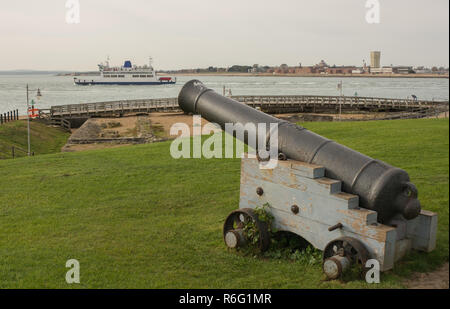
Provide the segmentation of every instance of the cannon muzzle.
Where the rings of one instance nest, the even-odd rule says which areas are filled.
[[[356,151],[321,136],[302,127],[274,117],[232,99],[220,95],[197,80],[191,80],[185,84],[180,93],[178,99],[179,105],[186,113],[199,114],[208,121],[219,124],[223,129],[226,123],[256,124],[265,123],[267,128],[272,123],[278,123],[278,150],[291,159],[318,165],[325,167],[327,177],[342,181],[342,190],[348,193],[359,195],[360,200],[360,206],[378,212],[378,222],[386,223],[395,216],[400,214],[407,220],[417,217],[421,210],[417,189],[410,181],[409,175],[403,170],[392,166],[379,160],[373,159]],[[243,142],[247,142],[245,137]]]

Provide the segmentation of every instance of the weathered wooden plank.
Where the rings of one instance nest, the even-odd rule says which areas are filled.
[[[435,249],[436,244],[437,222],[438,221],[437,214],[426,210],[422,210],[419,216],[412,220],[408,221],[407,228],[407,237],[413,239],[412,244],[412,248],[418,250],[429,252]]]

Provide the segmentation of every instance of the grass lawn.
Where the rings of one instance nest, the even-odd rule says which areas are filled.
[[[222,237],[222,227],[227,214],[238,207],[240,167],[239,159],[171,159],[169,152],[170,142],[107,149],[74,153],[63,153],[0,161],[0,288],[341,288],[379,288],[402,287],[402,280],[414,271],[430,271],[448,260],[449,250],[449,121],[432,119],[422,120],[326,123],[305,123],[307,128],[371,156],[407,170],[419,190],[419,195],[423,208],[439,213],[437,249],[429,254],[415,253],[396,265],[395,270],[382,274],[380,285],[368,285],[357,276],[338,281],[324,281],[320,261],[293,261],[283,258],[257,258],[235,253],[226,249]],[[81,266],[81,284],[68,286],[65,281],[65,264],[68,259],[77,259]]]
[[[59,152],[66,142],[70,134],[59,128],[51,127],[36,121],[30,121],[30,131],[31,151],[38,155]],[[20,120],[0,125],[0,159],[10,159],[12,156],[12,146],[19,147],[26,151],[28,150],[27,135],[27,120]],[[19,157],[27,156],[26,152],[17,150],[15,155]]]

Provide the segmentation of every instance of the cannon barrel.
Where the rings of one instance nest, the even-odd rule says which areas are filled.
[[[279,151],[285,154],[288,158],[313,164],[325,166],[327,177],[342,181],[342,191],[358,195],[360,199],[360,206],[378,212],[378,222],[385,223],[400,214],[407,220],[413,219],[419,215],[421,209],[416,187],[410,182],[409,175],[403,170],[392,166],[379,160],[373,159],[356,151],[321,136],[302,127],[274,117],[227,97],[220,95],[197,80],[191,80],[185,84],[179,94],[178,101],[180,107],[185,113],[199,114],[208,121],[219,124],[223,129],[226,123],[240,123],[244,125],[248,123],[265,123],[268,128],[271,123],[278,123],[278,141]]]

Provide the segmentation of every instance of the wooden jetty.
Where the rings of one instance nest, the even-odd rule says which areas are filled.
[[[344,111],[348,110],[361,111],[402,111],[409,112],[429,110],[448,110],[449,105],[448,101],[430,101],[386,98],[335,96],[317,96],[294,95],[290,96],[232,96],[233,99],[268,113],[314,112],[319,112],[340,110]],[[106,102],[75,104],[53,106],[48,110],[41,111],[51,117],[71,118],[94,117],[102,117],[140,113],[163,112],[169,112],[180,111],[178,105],[177,98],[163,98],[159,99],[126,100]]]
[[[449,112],[449,101],[432,101],[365,97],[323,96],[291,95],[293,96],[232,96],[231,98],[267,113],[277,114],[290,113],[333,113],[337,114],[343,112],[387,112],[392,114],[377,120],[402,119],[433,117],[437,117],[442,114]],[[86,119],[93,117],[117,117],[142,113],[163,112],[180,112],[177,98],[162,98],[160,99],[127,100],[104,102],[53,106],[48,110],[40,110],[39,119],[49,124],[58,125],[67,130],[78,127],[83,124]]]

